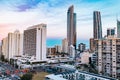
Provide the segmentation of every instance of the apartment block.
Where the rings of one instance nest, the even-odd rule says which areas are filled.
[[[100,40],[99,39],[96,45],[96,49],[95,52],[96,52],[98,59],[97,57],[98,61],[97,60],[98,64],[97,62],[98,67],[98,72],[101,74],[105,74],[103,75],[110,76],[116,78],[120,78],[120,38],[117,38],[113,36],[114,37],[110,37],[108,36],[107,38]]]

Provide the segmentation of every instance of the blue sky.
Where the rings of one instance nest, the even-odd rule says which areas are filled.
[[[22,34],[23,32],[23,30],[32,25],[43,23],[46,23],[47,25],[47,38],[48,38],[47,42],[48,46],[52,46],[55,44],[61,44],[61,40],[64,38],[66,38],[67,24],[67,11],[69,6],[74,5],[74,12],[77,13],[77,35],[78,43],[82,42],[86,42],[88,45],[89,37],[90,39],[93,35],[93,11],[97,10],[101,12],[102,19],[102,23],[103,35],[107,34],[106,33],[106,29],[110,27],[116,27],[116,15],[118,15],[118,19],[119,19],[120,11],[120,0],[0,0],[0,40],[5,37],[7,36],[8,32],[13,32],[17,29],[21,31]]]

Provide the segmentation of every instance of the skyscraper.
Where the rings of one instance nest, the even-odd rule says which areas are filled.
[[[69,7],[67,14],[67,34],[68,46],[69,46],[73,45],[75,48],[76,50],[76,13],[74,13],[74,6],[73,5]]]
[[[23,53],[23,35],[17,30],[13,33],[8,33],[8,36],[2,40],[2,53],[5,57],[5,59],[10,60],[10,58],[13,58],[15,56],[22,55]]]
[[[117,37],[120,38],[120,21],[118,19],[117,22]]]
[[[24,32],[24,43],[23,46],[24,44],[23,49],[24,55],[29,56],[33,56],[37,59],[36,60],[42,61],[46,60],[46,24],[37,24],[39,25],[35,25],[31,27],[30,27],[26,30]]]
[[[8,37],[4,38],[2,40],[2,44],[1,48],[2,46],[2,52],[1,50],[2,54],[0,55],[4,55],[5,59],[8,59],[9,58],[8,49]]]
[[[94,11],[93,14],[93,28],[94,26],[93,33],[94,39],[102,39],[102,29],[101,16],[99,11]]]

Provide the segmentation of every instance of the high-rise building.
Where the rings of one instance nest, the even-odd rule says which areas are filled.
[[[2,47],[0,43],[0,57],[1,59],[2,51]]]
[[[115,36],[115,28],[108,28],[107,31],[107,36]]]
[[[23,46],[24,44],[23,49],[24,55],[29,56],[33,56],[37,59],[36,60],[42,61],[46,60],[46,24],[37,24],[39,25],[35,25],[31,27],[30,27],[26,30],[24,32],[24,43]]]
[[[118,19],[117,22],[117,37],[120,38],[120,21]]]
[[[96,46],[96,50],[95,50],[98,57],[97,59],[98,61],[97,66],[98,64],[98,71],[99,73],[107,76],[111,76],[115,78],[119,78],[120,80],[120,39],[115,37],[107,37],[107,38],[102,40],[98,40],[98,44]]]
[[[61,53],[62,49],[60,45],[55,45],[56,54],[57,53]]]
[[[21,33],[17,30],[13,33],[8,33],[8,36],[2,40],[2,54],[4,55],[6,59],[10,60],[10,58],[13,58],[15,56],[22,55],[23,53],[23,48],[22,50],[23,44],[23,38],[22,34],[19,34]]]
[[[102,26],[101,19],[101,15],[99,11],[94,11],[93,14],[93,28],[94,26],[93,33],[94,39],[102,39]]]
[[[15,45],[17,44],[13,43],[17,41],[15,41],[14,34],[12,33],[8,33],[8,53],[9,59],[13,57],[15,54]]]
[[[21,33],[17,30],[13,33],[8,33],[8,49],[9,59],[15,56],[22,55],[23,53],[23,48],[22,50],[23,44],[23,38],[22,34],[19,34]]]
[[[7,37],[2,39],[2,43],[1,48],[2,46],[1,50],[2,48],[1,52],[1,55],[4,55],[5,60],[6,59],[10,58],[7,56],[9,55],[8,52],[8,38]]]
[[[23,53],[23,34],[20,34],[20,43],[19,47],[20,45],[19,50],[19,55],[21,55],[22,57]]]
[[[76,50],[76,13],[74,13],[74,6],[73,5],[69,7],[67,14],[67,34],[68,46],[69,46],[73,45],[75,48]]]
[[[78,50],[81,52],[82,52],[86,49],[86,45],[84,43],[80,43],[78,46]]]
[[[64,53],[68,53],[68,42],[66,38],[62,40],[62,52]]]

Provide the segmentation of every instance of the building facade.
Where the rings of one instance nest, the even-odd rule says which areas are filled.
[[[17,29],[14,33],[8,33],[8,49],[9,59],[15,56],[22,55],[23,53],[23,35],[21,34],[20,33]]]
[[[53,47],[49,48],[47,48],[47,55],[54,55],[56,53],[56,49]]]
[[[57,53],[61,53],[62,49],[60,45],[55,45],[56,54]]]
[[[8,33],[8,36],[2,40],[2,53],[5,57],[6,59],[11,60],[9,59],[15,56],[22,55],[23,53],[23,35],[21,34],[20,33],[17,29],[14,33]]]
[[[94,39],[102,39],[102,26],[101,19],[101,15],[99,11],[94,11],[93,14],[93,29],[94,27],[93,32]]]
[[[74,13],[74,6],[73,5],[69,7],[67,14],[67,34],[68,46],[69,46],[73,45],[75,48],[76,50],[76,13]]]
[[[64,53],[68,53],[68,42],[66,38],[62,40],[62,52]]]
[[[75,57],[75,48],[72,44],[69,48],[70,52],[69,50],[70,57],[74,59]]]
[[[107,36],[114,36],[115,34],[115,28],[108,28],[107,31]]]
[[[90,54],[88,51],[83,51],[85,52],[80,53],[81,64],[89,64],[89,60]]]
[[[24,55],[31,56],[37,57],[36,58],[36,60],[42,60],[40,61],[45,60],[46,60],[46,24],[37,24],[39,25],[35,25],[31,27],[30,27],[26,30],[24,32],[24,43],[23,50],[24,48],[23,52],[24,50]]]
[[[102,40],[98,40],[98,43],[96,47],[98,47],[96,49],[96,53],[98,57],[97,60],[98,58],[98,65],[97,63],[98,67],[98,72],[101,74],[105,74],[103,75],[110,76],[115,78],[119,78],[120,80],[120,38],[112,37],[107,37],[107,38]]]
[[[8,38],[7,37],[2,39],[1,51],[1,55],[4,55],[5,58],[8,58],[8,54],[9,56],[8,51]]]
[[[78,50],[81,52],[82,52],[86,49],[86,45],[84,43],[80,43],[78,46]]]
[[[117,37],[120,38],[120,21],[118,19],[117,22]]]
[[[99,39],[90,38],[90,52],[94,52],[95,51],[98,40]]]

